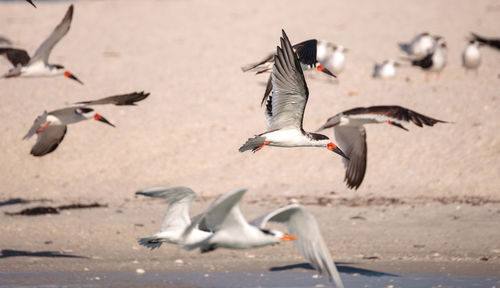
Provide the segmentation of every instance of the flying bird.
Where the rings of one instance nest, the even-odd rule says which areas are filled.
[[[210,205],[185,231],[183,236],[189,239],[191,233],[195,232],[202,222],[213,233],[197,243],[183,245],[185,249],[191,250],[199,248],[202,253],[212,251],[218,248],[235,249],[243,249],[256,248],[276,244],[282,241],[297,240],[297,237],[275,230],[263,229],[250,224],[246,221],[238,206],[241,199],[247,190],[243,188],[223,194],[213,201]]]
[[[297,54],[302,70],[315,69],[333,77],[337,77],[323,65],[330,64],[330,60],[334,55],[335,49],[337,46],[329,42],[322,40],[311,39],[311,40],[304,41],[294,45],[292,48]],[[275,53],[270,54],[260,62],[249,64],[241,68],[243,72],[253,71],[259,74],[272,71],[275,60]],[[272,91],[272,81],[270,76],[267,83],[265,93],[260,105],[263,105]],[[336,55],[336,61],[336,65],[340,56]]]
[[[477,41],[471,40],[464,51],[462,55],[462,64],[466,70],[466,71],[471,70],[475,70],[477,74],[477,70],[481,63],[481,53],[479,49],[480,43]]]
[[[500,50],[500,38],[487,38],[479,35],[475,33],[471,33],[472,35],[472,39],[477,41],[481,43],[482,44],[487,45],[493,48]]]
[[[253,138],[249,138],[247,142],[239,148],[240,153],[251,149],[254,152],[258,151],[267,145],[281,147],[324,147],[346,158],[346,156],[327,136],[320,134],[307,132],[302,129],[303,116],[309,93],[300,62],[297,57],[284,30],[282,30],[281,47],[277,48],[276,58],[272,73],[272,81],[273,91],[267,102],[266,108],[267,128],[267,132],[257,135]]]
[[[27,140],[37,133],[37,140],[31,151],[32,156],[43,156],[54,151],[62,141],[67,131],[67,125],[90,119],[102,122],[114,127],[115,126],[88,106],[110,104],[119,105],[135,105],[135,103],[148,97],[150,93],[138,92],[134,92],[128,94],[112,96],[92,101],[79,102],[69,106],[49,112],[46,111],[41,115],[37,117],[28,132],[22,139]]]
[[[435,43],[435,38],[427,32],[423,32],[415,36],[410,42],[404,43],[398,43],[399,48],[404,52],[412,59],[418,59],[422,58],[429,53],[429,52],[433,47]]]
[[[153,250],[160,247],[163,242],[180,245],[191,245],[203,240],[212,234],[210,231],[205,231],[195,227],[186,239],[183,239],[183,234],[186,228],[191,224],[191,220],[189,216],[189,209],[193,201],[196,197],[196,193],[191,188],[179,186],[180,187],[152,187],[136,192],[136,195],[143,195],[148,197],[164,199],[169,201],[163,220],[162,226],[160,231],[151,236],[138,239],[139,244],[149,248]]]
[[[1,78],[26,77],[33,77],[54,76],[63,75],[68,78],[76,81],[81,84],[84,84],[78,78],[63,66],[58,64],[49,64],[48,61],[50,54],[54,47],[69,31],[73,14],[73,5],[70,5],[62,21],[54,30],[51,34],[39,47],[31,58],[25,50],[12,48],[7,49],[0,49],[0,54],[6,57],[11,62],[14,67],[4,74]]]
[[[293,204],[275,210],[258,218],[250,223],[264,230],[268,222],[274,222],[284,224],[287,228],[289,233],[299,238],[294,243],[301,254],[320,274],[328,277],[329,281],[333,281],[338,288],[342,288],[343,284],[327,246],[323,239],[319,226],[314,216],[307,211],[303,206],[297,204]]]
[[[344,111],[329,118],[317,131],[333,127],[335,137],[338,142],[340,147],[346,154],[349,159],[343,159],[344,164],[346,171],[344,180],[349,188],[354,189],[358,189],[364,179],[367,163],[367,153],[366,132],[363,125],[373,123],[385,123],[402,129],[408,131],[402,124],[412,122],[419,127],[428,126],[432,126],[437,123],[447,123],[447,122],[429,117],[418,113],[412,110],[399,106],[372,106],[370,107],[360,107]]]

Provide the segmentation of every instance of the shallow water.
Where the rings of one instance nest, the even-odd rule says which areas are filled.
[[[163,273],[147,273],[140,275],[133,273],[113,272],[109,273],[89,272],[70,273],[56,272],[0,272],[0,287],[124,287],[213,287],[326,287],[331,286],[326,279],[314,277],[314,273],[301,271],[287,271],[273,272],[267,271],[262,273],[230,272],[213,272],[205,273],[185,272]],[[427,274],[405,274],[397,275],[382,273],[375,274],[341,273],[345,287],[403,287],[407,288],[418,287],[500,287],[500,275],[494,276],[437,275]]]

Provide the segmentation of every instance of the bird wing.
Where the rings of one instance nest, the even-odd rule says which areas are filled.
[[[286,225],[289,233],[290,234],[298,237],[298,241],[294,241],[298,250],[305,259],[310,262],[315,269],[321,274],[327,276],[330,281],[334,281],[337,287],[344,287],[326,244],[323,239],[317,222],[313,215],[308,212],[303,206],[296,204],[292,204],[273,211],[251,222],[251,223],[263,229],[268,222],[276,222]]]
[[[289,40],[284,30],[282,30],[281,47],[277,47],[277,52],[272,74],[272,83],[273,91],[269,100],[271,105],[266,105],[272,109],[265,112],[271,115],[268,130],[275,130],[285,128],[292,128],[302,130],[302,124],[303,116],[309,93],[302,69],[296,54],[293,50]]]
[[[311,66],[315,66],[317,62],[317,40],[315,39],[311,39],[294,45],[293,48],[297,54],[297,56],[301,64],[302,63]]]
[[[24,140],[31,138],[35,133],[36,135],[36,131],[46,123],[47,118],[48,114],[47,111],[45,111],[34,120],[33,124],[27,133],[23,138],[23,140]]]
[[[423,125],[432,126],[437,123],[446,123],[448,122],[429,117],[412,110],[408,109],[404,107],[392,105],[393,106],[382,106],[360,107],[344,111],[343,114],[361,118],[374,117],[380,122],[384,122],[388,121],[399,122],[403,121],[406,122],[412,122],[419,127],[423,127]]]
[[[90,101],[86,101],[75,103],[77,105],[81,104],[86,106],[95,105],[113,104],[116,105],[135,105],[135,103],[140,101],[146,98],[150,95],[150,93],[146,93],[142,92],[134,92],[126,94],[107,97],[101,99]]]
[[[178,229],[182,231],[192,223],[189,217],[189,208],[192,202],[196,198],[196,194],[191,188],[179,186],[180,187],[150,187],[136,192],[137,195],[143,195],[148,197],[165,199],[169,201],[169,203],[164,216],[162,226],[160,232],[166,231],[172,229]]]
[[[19,64],[23,66],[29,63],[30,59],[29,55],[25,50],[12,48],[0,48],[0,55],[4,56],[13,66],[17,66]]]
[[[271,53],[262,60],[258,62],[246,65],[242,67],[241,68],[243,72],[245,72],[256,69],[256,68],[267,63],[272,63],[274,60],[275,53]],[[259,72],[258,70],[257,72]]]
[[[208,208],[197,219],[192,221],[191,225],[186,229],[183,235],[184,239],[197,227],[202,223],[205,222],[207,228],[214,232],[223,229],[230,229],[243,227],[249,225],[239,209],[238,204],[244,194],[248,190],[245,188],[244,188],[226,193],[222,195],[212,202]]]
[[[335,137],[341,150],[346,154],[349,159],[343,158],[344,166],[346,170],[344,182],[345,180],[349,188],[357,189],[362,183],[366,171],[367,155],[366,132],[364,127],[361,125],[359,126],[335,126],[334,128]]]
[[[57,43],[66,35],[70,28],[71,23],[73,14],[73,5],[70,5],[64,17],[60,23],[53,31],[49,37],[44,41],[36,51],[30,62],[33,63],[39,61],[44,61],[47,65],[48,59],[52,50]]]
[[[53,126],[49,126],[45,128],[42,132],[37,133],[38,136],[36,144],[31,148],[31,154],[35,156],[43,156],[55,150],[62,141],[67,131],[67,125],[55,125]]]

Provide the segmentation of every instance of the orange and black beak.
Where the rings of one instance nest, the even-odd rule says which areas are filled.
[[[37,8],[36,5],[31,1],[33,0],[26,0],[26,1],[36,8]]]
[[[350,158],[339,148],[332,142],[331,142],[327,144],[327,149],[340,155],[348,160],[350,160]]]
[[[102,122],[107,124],[113,127],[115,127],[115,126],[102,116],[100,114],[96,113],[94,116],[94,120]]]
[[[64,74],[64,76],[68,78],[76,81],[82,85],[84,85],[84,83],[78,79],[75,75],[73,75],[70,71],[66,70]]]
[[[318,65],[316,68],[317,70],[327,74],[328,75],[333,76],[331,77],[337,78],[337,77],[322,65]]]
[[[288,234],[284,234],[280,239],[280,241],[289,241],[298,240],[298,237]]]

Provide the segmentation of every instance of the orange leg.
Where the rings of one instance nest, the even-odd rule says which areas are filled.
[[[263,145],[255,149],[254,148],[254,152],[256,152],[260,150],[265,146],[271,143],[270,141],[265,141]]]
[[[47,121],[44,125],[36,130],[37,133],[39,133],[43,131],[50,125],[51,121]]]

